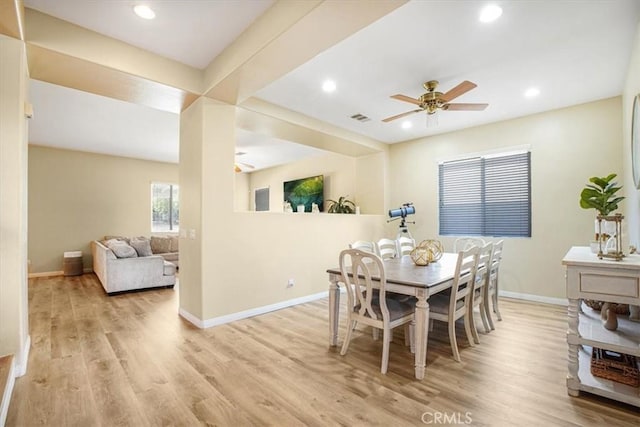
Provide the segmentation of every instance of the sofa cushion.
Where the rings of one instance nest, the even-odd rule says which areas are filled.
[[[170,236],[170,252],[179,252],[179,240],[178,236]]]
[[[170,250],[171,246],[171,242],[169,237],[161,236],[151,236],[150,240],[150,244],[151,248],[153,254],[158,254],[171,252]]]
[[[112,251],[117,258],[133,258],[138,256],[136,250],[131,246],[124,241],[115,239],[111,239],[106,242],[106,246]]]
[[[136,251],[138,256],[141,257],[149,256],[153,255],[151,248],[150,241],[148,238],[142,236],[138,237],[132,237],[130,240],[130,244]]]

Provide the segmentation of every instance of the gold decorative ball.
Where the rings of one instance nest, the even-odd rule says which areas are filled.
[[[421,241],[411,252],[410,256],[414,263],[419,266],[426,266],[433,262],[437,261],[441,258],[444,251],[441,241],[429,239]]]

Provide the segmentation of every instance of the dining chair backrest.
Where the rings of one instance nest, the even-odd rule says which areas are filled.
[[[480,248],[473,246],[466,250],[459,251],[454,278],[450,295],[449,309],[450,317],[454,321],[463,316],[468,308],[470,303],[471,293],[475,279],[476,273],[478,267]]]
[[[381,257],[384,260],[394,258],[397,256],[397,247],[395,241],[387,238],[382,238],[376,242],[375,246],[377,255]]]
[[[405,255],[409,255],[415,247],[415,240],[410,237],[402,236],[396,239],[398,257],[401,257]]]
[[[474,284],[473,292],[469,314],[473,339],[475,343],[479,344],[480,340],[474,318],[473,313],[475,307],[479,307],[480,316],[486,333],[490,332],[491,326],[487,317],[486,306],[490,280],[490,272],[492,264],[493,242],[489,242],[479,249],[478,262]]]
[[[342,277],[345,283],[350,310],[355,310],[360,317],[389,322],[389,313],[386,302],[386,280],[384,266],[382,259],[373,253],[358,249],[345,249],[340,253],[339,262]],[[376,292],[374,292],[373,277],[376,277]],[[383,317],[380,318],[377,312]]]
[[[490,276],[490,280],[497,281],[497,278],[501,261],[502,259],[503,245],[504,241],[501,240],[493,244],[493,248],[491,260]]]
[[[455,240],[454,245],[454,252],[457,253],[468,249],[472,246],[476,246],[481,249],[485,244],[484,239],[477,237],[460,237]]]
[[[359,240],[349,244],[349,248],[352,249],[358,249],[367,252],[371,253],[375,253],[375,247],[374,242],[370,241]]]

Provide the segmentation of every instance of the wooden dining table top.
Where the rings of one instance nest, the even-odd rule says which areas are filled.
[[[387,283],[391,283],[424,288],[438,285],[451,280],[454,276],[458,255],[453,253],[443,253],[442,258],[436,262],[433,262],[426,266],[417,266],[408,255],[398,258],[393,258],[384,260],[384,264],[386,279]],[[341,275],[340,267],[327,269],[327,273]],[[374,279],[379,278],[374,275]]]

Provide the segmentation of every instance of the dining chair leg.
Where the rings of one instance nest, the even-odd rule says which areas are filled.
[[[489,333],[491,331],[487,317],[484,300],[479,305],[479,310],[485,333]]]
[[[496,285],[495,293],[493,295],[493,310],[496,314],[497,317],[499,321],[502,321],[502,318],[499,310],[498,303],[498,290]]]
[[[487,318],[490,329],[491,330],[495,330],[495,328],[492,317],[491,312],[491,307],[490,300],[489,296],[487,291],[487,293],[484,298],[483,308],[485,312],[485,317]]]
[[[478,325],[476,324],[474,307],[472,305],[469,310],[469,317],[470,317],[469,321],[473,340],[475,344],[480,344],[480,340],[477,328],[478,328]],[[483,321],[484,323],[484,318]]]
[[[448,326],[449,336],[451,346],[454,359],[458,362],[461,362],[457,344],[455,326],[455,322],[451,321],[453,322],[448,322]]]
[[[407,347],[411,345],[411,330],[410,332],[411,327],[410,323],[406,323],[404,326],[404,330],[405,346],[407,346]]]
[[[357,323],[354,319],[351,323],[347,329],[347,333],[340,353],[341,355],[345,355],[348,349],[352,335],[354,329],[356,328]]]
[[[390,341],[391,337],[389,329],[385,328],[383,331],[383,350],[382,355],[381,374],[386,374],[387,373],[389,357],[389,353]]]
[[[479,337],[477,337],[477,332],[473,318],[472,308],[471,313],[464,316],[464,326],[466,335],[468,340],[471,347],[475,346],[476,342],[479,343]]]
[[[416,340],[415,333],[415,322],[416,324],[415,319],[410,322],[409,327],[410,345],[411,353],[415,355],[415,344]]]

